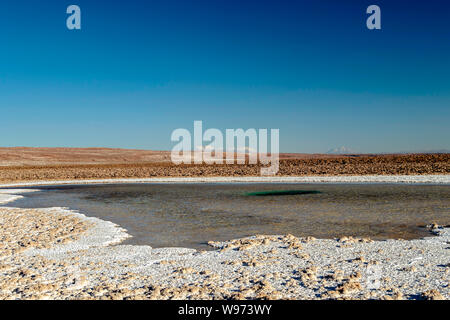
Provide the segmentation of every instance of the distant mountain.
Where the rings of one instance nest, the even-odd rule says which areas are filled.
[[[330,149],[326,154],[333,154],[338,155],[349,154],[353,154],[358,153],[353,150],[344,146],[343,146],[339,148]]]
[[[429,150],[413,150],[405,151],[391,152],[387,152],[371,153],[374,154],[446,154],[450,153],[450,149],[433,149]],[[342,146],[342,147],[331,149],[326,152],[326,154],[335,155],[357,154],[361,154],[361,153],[349,148]]]
[[[422,150],[408,151],[404,151],[398,153],[405,154],[441,154],[445,154],[450,153],[450,150],[448,149],[434,149],[430,150]]]

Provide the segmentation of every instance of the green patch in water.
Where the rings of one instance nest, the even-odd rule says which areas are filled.
[[[246,196],[279,196],[296,195],[317,194],[321,193],[320,191],[312,190],[273,190],[271,191],[267,191],[255,192],[247,193]]]

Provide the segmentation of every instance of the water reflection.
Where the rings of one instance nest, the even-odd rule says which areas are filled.
[[[450,186],[410,185],[394,185],[260,184],[138,184],[134,185],[115,185],[64,187],[27,195],[12,205],[20,207],[45,207],[64,206],[117,223],[127,229],[134,237],[126,242],[132,244],[147,244],[157,247],[177,246],[207,249],[206,242],[210,240],[225,240],[257,234],[293,234],[299,236],[313,236],[319,238],[332,238],[340,236],[367,236],[377,239],[398,238],[411,239],[430,235],[421,226],[429,223],[450,224]]]

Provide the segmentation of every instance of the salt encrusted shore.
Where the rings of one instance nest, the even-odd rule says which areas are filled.
[[[70,180],[50,181],[43,181],[3,184],[0,184],[0,188],[24,187],[29,186],[61,185],[74,184],[92,184],[125,183],[228,183],[232,182],[251,183],[392,183],[425,184],[450,184],[450,175],[368,175],[330,176],[262,176],[248,177],[244,176],[240,177],[169,177],[163,178],[111,179]]]
[[[28,209],[0,207],[0,240],[0,299],[450,299],[450,229],[432,225],[430,229],[430,237],[418,240],[398,240],[374,241],[367,239],[344,238],[331,240],[264,235],[218,243],[210,242],[216,250],[199,252],[193,249],[179,248],[154,249],[149,246],[120,245],[121,241],[130,236],[120,226],[64,208]],[[31,190],[4,190],[0,191],[0,204],[5,205]],[[411,178],[407,181],[422,183],[449,183],[450,176],[430,176],[419,181]],[[179,181],[172,179],[150,179],[154,182],[199,182],[186,179]],[[201,179],[206,182],[223,182],[236,181],[232,179],[224,181]],[[394,182],[372,178],[365,177],[373,182]],[[64,181],[41,184],[59,184],[75,182]],[[122,182],[149,182],[133,179]],[[395,182],[405,182],[403,176]],[[295,182],[291,180],[276,181],[272,182]],[[350,182],[346,181],[330,181],[326,182]],[[100,180],[93,183],[106,183]]]

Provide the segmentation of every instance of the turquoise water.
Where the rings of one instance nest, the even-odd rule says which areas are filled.
[[[333,184],[141,184],[125,185],[113,185],[81,186],[50,188],[42,192],[26,194],[25,198],[7,205],[21,207],[49,207],[62,206],[78,210],[85,214],[114,222],[127,229],[133,238],[125,242],[131,244],[144,244],[156,247],[188,247],[200,249],[207,249],[206,241],[226,240],[258,234],[293,234],[297,236],[313,236],[319,238],[332,238],[345,235],[371,237],[375,239],[401,238],[408,239],[419,238],[430,234],[421,226],[434,222],[445,225],[450,225],[450,186],[436,185]]]

